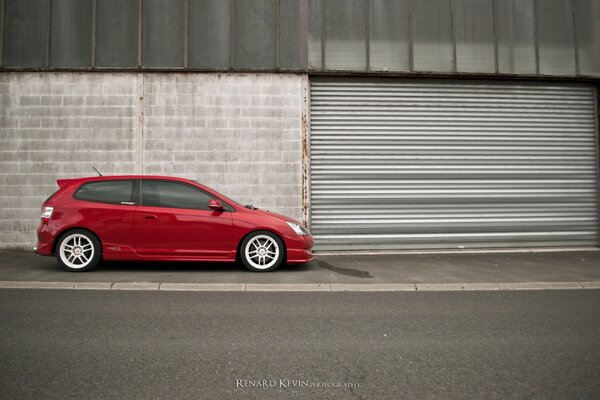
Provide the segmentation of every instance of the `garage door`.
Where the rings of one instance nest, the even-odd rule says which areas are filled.
[[[595,104],[593,87],[581,84],[460,82],[423,80],[338,80],[329,78],[311,80],[310,169],[311,227],[316,239],[316,250],[355,250],[589,245],[598,245],[598,199],[597,194]]]

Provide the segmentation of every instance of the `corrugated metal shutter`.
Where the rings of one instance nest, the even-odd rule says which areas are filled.
[[[595,103],[593,88],[587,85],[554,83],[504,83],[472,81],[392,80],[342,80],[320,78],[311,81],[311,187],[311,227],[316,239],[316,250],[346,250],[495,247],[598,244],[598,207],[596,165]]]

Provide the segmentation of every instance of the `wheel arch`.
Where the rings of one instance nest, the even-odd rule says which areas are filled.
[[[56,251],[58,244],[62,238],[70,232],[76,230],[83,230],[88,232],[95,236],[100,244],[100,253],[102,256],[103,249],[102,245],[102,241],[98,234],[97,234],[92,230],[88,228],[76,226],[66,228],[59,232],[56,236],[56,240],[54,240],[52,248],[52,256],[56,256]]]
[[[236,246],[236,261],[241,263],[241,248],[242,244],[247,237],[257,232],[268,232],[274,234],[281,241],[282,245],[283,254],[283,258],[282,262],[287,263],[287,249],[285,241],[279,233],[272,229],[254,229],[243,236],[238,242]]]

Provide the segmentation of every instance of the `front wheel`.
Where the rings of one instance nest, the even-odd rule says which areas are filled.
[[[242,243],[240,257],[245,267],[250,270],[256,272],[265,272],[272,271],[278,268],[284,259],[284,248],[281,240],[273,233],[266,231],[258,231],[247,236]]]
[[[57,259],[64,269],[74,272],[81,272],[90,270],[96,267],[100,260],[101,256],[101,248],[99,240],[91,233],[85,230],[79,229],[68,232],[59,241],[57,248]]]

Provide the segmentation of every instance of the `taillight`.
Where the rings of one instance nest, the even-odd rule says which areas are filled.
[[[53,212],[53,207],[43,207],[41,212],[41,216],[42,220],[49,220]]]

